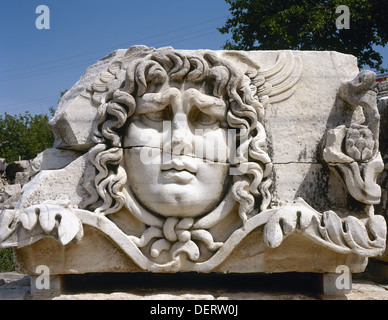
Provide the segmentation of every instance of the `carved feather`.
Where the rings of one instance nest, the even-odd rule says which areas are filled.
[[[258,75],[264,77],[265,81],[264,85],[260,87],[258,91],[259,95],[267,94],[269,97],[269,103],[279,102],[287,99],[296,91],[296,83],[298,82],[302,72],[302,61],[300,57],[294,55],[292,51],[284,51],[279,53],[276,63],[272,66],[263,70],[259,70]]]

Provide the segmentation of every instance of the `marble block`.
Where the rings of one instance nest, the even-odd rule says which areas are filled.
[[[15,261],[19,272],[37,276],[37,265],[47,265],[52,275],[98,272],[233,272],[240,273],[263,272],[303,272],[334,273],[339,265],[347,266],[351,272],[363,272],[369,258],[381,255],[385,251],[386,225],[384,217],[374,213],[374,206],[380,202],[381,190],[375,179],[384,167],[379,151],[379,114],[376,103],[376,93],[371,89],[376,75],[369,71],[358,72],[356,57],[335,52],[287,51],[243,51],[178,50],[168,47],[156,49],[140,45],[126,50],[117,50],[90,67],[72,89],[63,96],[51,122],[56,144],[34,162],[40,166],[33,178],[24,188],[15,209],[3,211],[0,215],[0,247],[15,247]]]

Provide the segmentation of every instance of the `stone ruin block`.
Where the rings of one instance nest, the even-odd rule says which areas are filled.
[[[3,187],[1,192],[0,195],[0,210],[12,208],[14,208],[21,195],[21,189],[22,191],[21,184],[18,183],[14,184],[8,184]]]
[[[5,169],[5,175],[8,181],[11,183],[19,184],[23,185],[29,182],[31,174],[31,165],[29,160],[21,160],[19,161],[15,161],[7,165]]]
[[[369,257],[379,256],[385,251],[386,225],[384,217],[374,213],[374,206],[380,202],[381,190],[375,179],[384,168],[379,149],[379,114],[376,103],[376,93],[371,89],[376,75],[368,71],[358,72],[356,57],[335,52],[285,51],[243,51],[175,50],[170,47],[156,49],[137,45],[128,50],[117,50],[89,68],[76,85],[64,95],[51,122],[56,139],[54,148],[74,153],[65,167],[45,167],[25,186],[16,208],[0,213],[0,242],[2,247],[14,247],[16,265],[19,272],[37,275],[37,265],[47,265],[52,275],[78,274],[100,272],[152,272],[163,273],[186,272],[231,272],[235,273],[292,272],[336,273],[338,266],[345,266],[353,273],[364,271]]]

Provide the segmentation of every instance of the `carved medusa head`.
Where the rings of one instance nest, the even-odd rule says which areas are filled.
[[[184,53],[165,48],[151,53],[146,56],[121,65],[104,101],[99,105],[99,117],[94,139],[97,145],[90,150],[90,158],[97,170],[95,185],[103,204],[95,211],[105,215],[116,212],[128,203],[128,198],[135,198],[145,208],[155,214],[167,217],[198,217],[207,214],[220,202],[227,192],[231,189],[233,199],[239,203],[239,214],[244,222],[255,208],[266,209],[270,202],[269,188],[271,183],[269,176],[272,169],[272,163],[266,151],[266,134],[262,124],[263,106],[257,95],[257,90],[264,81],[261,77],[244,74],[226,60],[208,51],[199,51],[195,53]],[[231,137],[235,138],[235,144],[230,143]]]

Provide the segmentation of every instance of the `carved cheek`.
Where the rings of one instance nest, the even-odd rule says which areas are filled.
[[[228,143],[228,134],[227,129],[219,128],[215,130],[201,130],[203,129],[196,130],[194,141],[195,157],[204,159],[213,162],[229,163],[230,147],[230,143]]]

